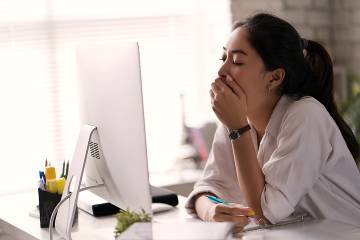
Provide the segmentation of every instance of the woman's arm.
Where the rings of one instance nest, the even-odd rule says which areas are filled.
[[[265,178],[263,173],[258,163],[257,158],[251,138],[250,131],[246,131],[248,132],[243,133],[239,139],[232,141],[233,152],[234,156],[236,171],[239,184],[240,188],[242,191],[245,201],[250,207],[255,210],[257,220],[262,219],[266,222],[266,219],[263,214],[261,206],[261,197],[263,190],[265,186]],[[245,126],[246,124],[242,125]]]
[[[258,163],[256,155],[249,131],[247,131],[238,139],[232,141],[232,146],[237,177],[239,185],[246,203],[252,208],[254,209],[257,218],[266,221],[261,206],[261,197],[265,184],[264,175]],[[212,100],[212,107],[219,120],[229,129],[238,129],[245,126],[247,123],[245,114],[246,110],[246,98],[244,92],[234,81],[229,78],[222,80],[221,78],[217,78],[212,84],[210,93]]]

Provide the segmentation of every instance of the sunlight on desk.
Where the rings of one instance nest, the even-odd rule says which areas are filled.
[[[9,240],[1,236],[9,236],[11,240],[45,240],[49,239],[49,233],[47,229],[40,229],[39,219],[29,216],[29,212],[34,209],[38,201],[37,192],[27,192],[29,193],[16,194],[0,197],[0,228],[4,234],[0,236],[0,240]],[[241,239],[247,240],[268,239],[266,240],[285,239],[297,240],[310,239],[318,240],[327,239],[341,239],[347,240],[360,239],[360,228],[334,221],[328,220],[317,220],[306,222],[293,224],[281,227],[263,230],[257,230],[244,233],[240,235]],[[112,216],[96,218],[80,210],[78,222],[73,230],[73,240],[84,239],[90,240],[93,239],[101,240],[114,239],[114,230],[116,223],[116,219]],[[184,197],[179,196],[179,206],[172,211],[165,212],[154,215],[154,221],[159,222],[170,223],[196,221],[201,220],[192,218],[187,214],[184,208],[185,201]],[[229,236],[229,239],[239,239]]]

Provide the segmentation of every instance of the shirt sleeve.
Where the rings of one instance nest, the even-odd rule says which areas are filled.
[[[265,176],[265,186],[261,198],[261,205],[264,216],[271,222],[275,223],[290,215],[294,211],[295,207],[302,197],[310,190],[321,174],[321,171],[332,150],[327,129],[330,129],[329,124],[334,124],[331,117],[323,106],[319,104],[305,104],[301,103],[296,105],[285,114],[276,140],[277,147],[263,167],[263,172]]]
[[[196,216],[194,201],[197,195],[204,193],[210,193],[224,200],[234,202],[240,202],[240,190],[238,185],[230,140],[228,139],[227,132],[224,126],[220,124],[215,133],[212,147],[205,167],[201,179],[195,183],[193,191],[189,195],[185,205],[186,210],[191,215]]]

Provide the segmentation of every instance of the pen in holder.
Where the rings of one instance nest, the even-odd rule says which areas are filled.
[[[53,193],[47,191],[41,188],[38,188],[39,203],[40,223],[40,227],[43,228],[48,228],[52,212],[56,206],[60,201],[62,196],[61,194]],[[78,210],[76,210],[74,218],[74,223],[77,222],[78,216]],[[55,220],[54,223],[55,225]]]

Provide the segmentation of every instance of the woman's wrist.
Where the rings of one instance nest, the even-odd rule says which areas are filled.
[[[194,201],[194,205],[195,211],[198,217],[204,221],[209,221],[209,211],[211,207],[213,207],[214,204],[208,200],[206,196],[210,194],[208,193],[201,193],[197,195],[196,194]]]

